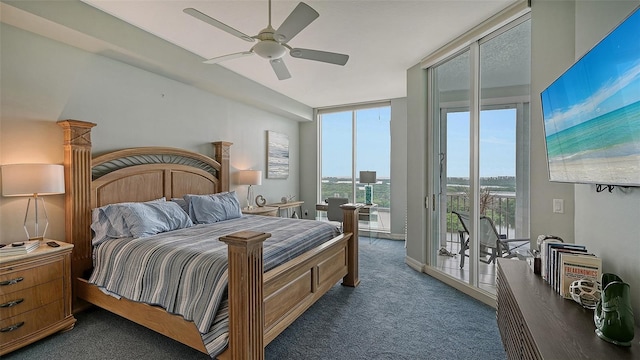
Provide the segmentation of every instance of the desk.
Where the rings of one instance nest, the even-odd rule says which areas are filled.
[[[376,204],[365,204],[360,208],[359,215],[359,220],[362,221],[373,222],[371,221],[377,222],[378,218],[377,209],[378,205]]]
[[[356,204],[359,205],[359,220],[368,222],[373,221],[377,221],[377,204]],[[316,211],[328,211],[328,204],[325,202],[316,204]]]
[[[289,209],[295,208],[299,208],[300,212],[300,216],[298,217],[301,217],[302,213],[302,206],[304,203],[304,201],[290,201],[292,202],[266,204],[265,206],[278,208],[278,216],[281,216],[281,210],[286,208],[287,212],[287,217],[290,217],[289,213]],[[294,209],[294,213],[295,215],[295,211]]]
[[[377,212],[378,204],[364,204],[358,203],[359,209],[359,214],[358,221],[366,221],[368,224],[368,230],[371,230],[371,222],[378,222],[378,216]],[[324,211],[324,212],[328,211],[328,204],[325,202],[315,204],[316,211]]]
[[[316,204],[316,210],[319,211],[328,211],[328,204],[325,202],[321,203]]]

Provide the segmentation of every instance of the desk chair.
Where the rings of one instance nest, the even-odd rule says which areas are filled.
[[[327,204],[327,219],[331,222],[338,222],[340,231],[342,232],[343,226],[342,227],[343,221],[343,211],[340,206],[349,202],[348,198],[341,198],[331,197],[325,200]]]
[[[506,239],[506,235],[499,234],[491,218],[484,216],[480,217],[478,238],[480,243],[480,255],[489,256],[488,259],[481,257],[480,261],[487,263],[495,263],[495,258],[500,257],[511,258],[516,256],[516,250],[528,244],[530,239]],[[469,214],[465,212],[452,211],[458,218],[464,229],[459,231],[460,250],[459,253],[461,255],[460,264],[460,268],[464,267],[465,258],[469,256],[466,252],[469,248]],[[511,243],[519,243],[513,245]]]

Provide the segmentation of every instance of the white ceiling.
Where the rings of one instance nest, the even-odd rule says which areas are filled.
[[[402,97],[406,96],[406,71],[426,56],[514,2],[513,0],[475,0],[377,1],[360,0],[356,1],[306,1],[320,16],[288,43],[292,46],[347,54],[351,56],[344,67],[320,62],[298,59],[285,55],[284,60],[293,78],[280,81],[276,77],[268,61],[256,55],[227,61],[217,65],[208,65],[201,71],[207,71],[208,67],[223,66],[232,71],[313,108],[341,105]],[[125,0],[82,0],[90,5],[159,37],[205,59],[248,50],[253,45],[183,13],[184,8],[192,7],[248,35],[255,35],[268,24],[268,0],[261,1]],[[272,3],[272,26],[277,29],[299,2],[278,0]]]

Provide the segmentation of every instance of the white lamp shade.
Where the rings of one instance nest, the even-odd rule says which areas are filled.
[[[377,182],[376,177],[376,171],[360,171],[359,176],[359,182],[362,184],[368,184],[375,183]]]
[[[258,170],[240,170],[238,176],[238,185],[261,185],[262,175],[262,171]]]
[[[2,196],[25,196],[61,194],[65,192],[64,175],[64,168],[62,165],[48,164],[11,164],[2,166]]]

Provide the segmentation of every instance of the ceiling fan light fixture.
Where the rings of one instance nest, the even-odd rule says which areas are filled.
[[[261,41],[253,47],[253,51],[260,56],[267,59],[278,59],[284,56],[286,52],[286,48],[277,42],[270,40]]]

